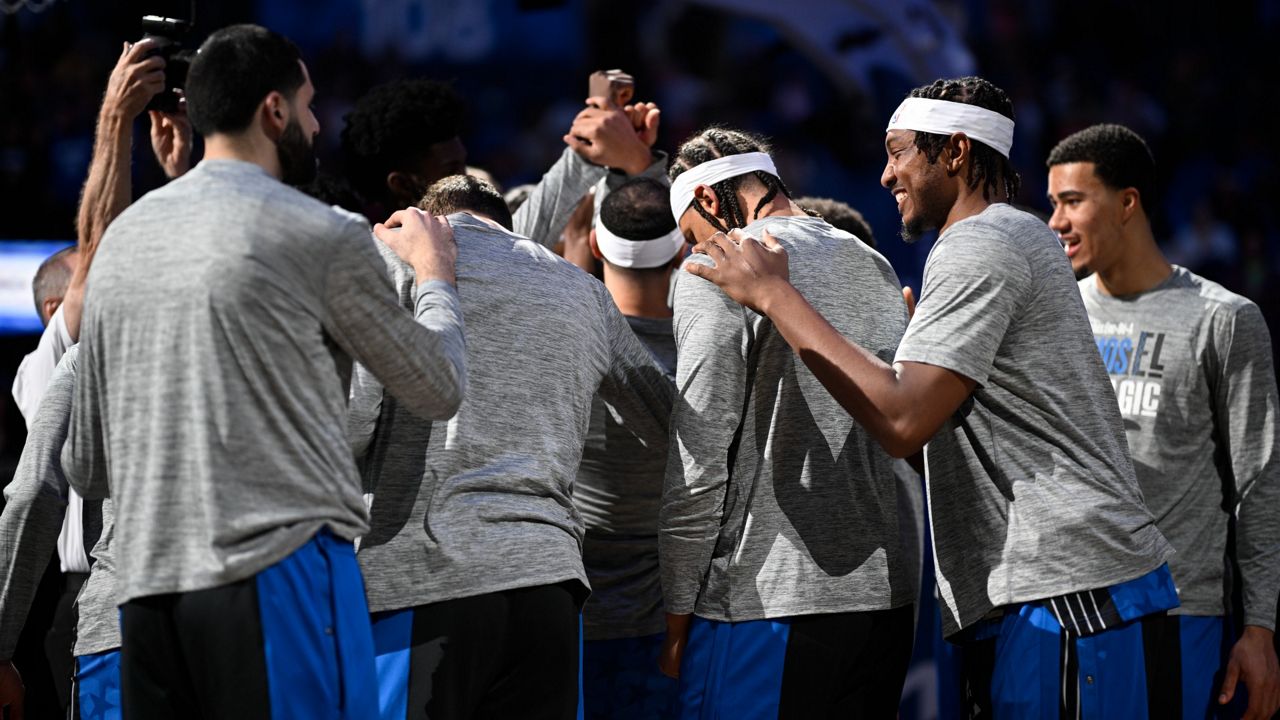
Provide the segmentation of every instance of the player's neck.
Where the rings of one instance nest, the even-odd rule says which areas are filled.
[[[950,226],[960,221],[980,214],[993,204],[1003,202],[1008,202],[1008,198],[1002,191],[991,193],[990,197],[984,195],[982,183],[978,188],[971,188],[964,181],[944,224],[939,230],[939,234],[946,231]]]
[[[1113,296],[1130,296],[1151,290],[1167,280],[1173,271],[1170,264],[1160,251],[1149,229],[1136,231],[1133,235],[1122,240],[1126,249],[1123,256],[1106,268],[1100,269],[1094,275],[1096,286],[1103,294]]]
[[[205,139],[204,160],[236,160],[251,163],[263,168],[268,174],[278,179],[282,176],[278,153],[274,144],[251,129],[237,135],[221,134],[211,135]]]
[[[807,214],[788,197],[779,192],[771,201],[761,208],[758,214],[750,214],[755,219],[760,219],[768,217],[803,216]],[[754,208],[763,194],[744,196],[748,203],[749,213]],[[748,224],[753,221],[749,219]]]
[[[632,317],[661,318],[672,318],[672,312],[667,303],[669,289],[670,273],[649,272],[637,273],[611,267],[605,262],[603,273],[604,283],[620,312],[624,315]]]

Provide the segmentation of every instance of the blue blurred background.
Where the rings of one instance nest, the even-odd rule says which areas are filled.
[[[1276,199],[1280,189],[1273,100],[1279,67],[1272,44],[1280,34],[1280,0],[1225,3],[971,0],[657,0],[649,2],[578,0],[222,0],[197,5],[195,41],[230,22],[258,22],[292,37],[305,53],[317,91],[321,165],[336,170],[339,132],[356,97],[377,82],[410,75],[453,81],[469,105],[464,135],[469,164],[489,170],[504,187],[536,181],[562,151],[562,136],[585,98],[588,72],[618,66],[637,77],[637,99],[658,101],[663,110],[659,147],[670,150],[697,128],[715,121],[771,136],[782,176],[797,195],[832,196],[862,210],[904,283],[917,288],[929,242],[908,246],[897,239],[898,217],[891,197],[879,187],[885,119],[908,90],[939,77],[980,73],[1012,96],[1018,121],[1012,159],[1024,179],[1019,204],[1046,213],[1044,157],[1060,138],[1097,121],[1122,122],[1147,137],[1160,169],[1154,228],[1170,258],[1257,301],[1271,320],[1280,306],[1280,219]],[[123,40],[138,39],[142,14],[189,17],[187,1],[0,0],[0,241],[72,240],[76,203],[90,157],[97,106]],[[37,333],[13,331],[16,320],[0,326],[0,484],[8,482],[23,444],[23,423],[7,391],[21,357],[35,346]],[[18,307],[30,255],[52,247],[0,242],[0,294]],[[134,194],[159,186],[164,178],[150,155],[144,118],[135,131]],[[935,702],[924,694],[908,702],[903,716],[932,717]]]

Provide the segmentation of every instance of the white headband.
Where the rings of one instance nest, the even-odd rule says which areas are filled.
[[[1013,139],[1014,121],[996,112],[970,104],[941,100],[910,97],[903,101],[891,117],[886,131],[900,129],[947,135],[960,132],[989,146],[1008,159]]]
[[[608,230],[602,222],[597,222],[595,229],[597,243],[601,253],[609,262],[618,267],[639,269],[659,267],[671,261],[686,243],[686,239],[678,227],[671,232],[658,238],[647,240],[630,240],[619,237]]]
[[[673,215],[678,223],[680,218],[694,200],[694,190],[699,185],[711,185],[726,179],[759,170],[778,177],[778,173],[772,160],[767,153],[759,152],[746,153],[726,156],[698,165],[685,171],[675,178],[671,186],[670,195]]]

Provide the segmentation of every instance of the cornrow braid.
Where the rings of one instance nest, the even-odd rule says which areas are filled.
[[[669,178],[673,180],[686,170],[722,157],[753,152],[771,153],[771,149],[766,140],[754,134],[717,126],[711,126],[699,132],[681,145],[669,170]],[[739,191],[748,175],[744,174],[726,179],[711,185],[720,203],[720,217],[714,216],[697,202],[693,203],[694,209],[715,228],[723,232],[744,227],[759,216],[760,211],[781,192],[788,199],[792,195],[782,179],[758,169],[750,173],[766,188],[766,194],[756,203],[749,220],[739,204]]]
[[[981,77],[969,76],[953,79],[940,79],[910,92],[911,97],[959,102],[984,108],[1014,119],[1012,102],[1004,91]],[[989,200],[992,192],[1001,189],[1009,200],[1014,200],[1020,188],[1020,177],[1007,158],[980,141],[972,140],[972,158],[966,180],[972,189],[982,183],[984,199]],[[948,136],[934,133],[916,132],[914,145],[924,153],[930,164],[936,162],[947,142]]]

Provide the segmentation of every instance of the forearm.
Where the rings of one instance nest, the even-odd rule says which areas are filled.
[[[66,506],[65,500],[46,490],[43,485],[31,486],[25,484],[18,492],[9,493],[9,500],[0,519],[0,658],[11,658],[43,573],[55,549]],[[13,485],[22,483],[21,478],[16,478]]]
[[[1280,501],[1274,477],[1257,479],[1239,504],[1237,518],[1236,553],[1242,581],[1243,622],[1247,625],[1275,630],[1277,599],[1280,594]],[[1266,476],[1274,475],[1268,466]]]
[[[782,335],[814,375],[840,404],[894,457],[905,458],[919,451],[937,429],[926,425],[915,411],[923,402],[901,378],[898,370],[843,336],[805,300],[798,290],[788,284],[776,290],[770,303],[762,308]]]
[[[513,231],[547,247],[555,244],[577,206],[590,188],[607,174],[607,169],[590,163],[571,150],[566,148],[561,157],[548,171],[530,193],[529,197],[513,216]]]
[[[77,221],[77,237],[81,258],[80,267],[87,269],[92,255],[106,228],[131,202],[131,174],[132,120],[105,106],[98,121],[93,154],[81,198]]]

